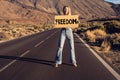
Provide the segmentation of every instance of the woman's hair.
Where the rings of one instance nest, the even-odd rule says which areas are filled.
[[[65,6],[63,7],[63,11],[64,13],[64,9],[67,7],[69,10],[69,14],[67,15],[71,15],[71,8],[69,6]]]

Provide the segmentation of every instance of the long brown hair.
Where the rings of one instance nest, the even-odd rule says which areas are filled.
[[[69,15],[71,15],[71,8],[69,6],[65,6],[63,7],[63,11],[64,13],[64,9],[67,7],[69,10],[68,16]]]

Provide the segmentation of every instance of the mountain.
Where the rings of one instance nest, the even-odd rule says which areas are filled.
[[[70,6],[72,10],[72,14],[76,14],[80,15],[80,18],[83,19],[84,19],[101,18],[111,16],[116,16],[118,13],[113,9],[111,4],[108,3],[103,0],[0,0],[1,5],[0,6],[0,23],[4,23],[19,24],[38,24],[51,23],[53,21],[54,17],[54,15],[61,14],[62,14],[62,9],[64,5],[68,5]]]
[[[120,15],[120,4],[112,4],[112,7],[117,14],[118,15]]]

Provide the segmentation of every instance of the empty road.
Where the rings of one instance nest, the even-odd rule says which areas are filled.
[[[117,80],[105,67],[94,55],[80,40],[74,33],[74,38],[76,57],[78,66],[77,68],[73,66],[72,65],[69,61],[70,59],[70,50],[67,41],[66,42],[64,46],[63,55],[63,64],[61,65],[57,68],[54,67],[55,63],[55,61],[54,61],[57,49],[58,42],[60,31],[60,29],[52,29],[54,30],[50,30],[32,35],[9,41],[8,42],[0,43],[0,80]]]

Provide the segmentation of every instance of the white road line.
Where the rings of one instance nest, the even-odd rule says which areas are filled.
[[[45,39],[46,40],[47,40],[52,36],[50,36]]]
[[[51,37],[47,37],[46,40],[50,38]]]
[[[117,80],[120,80],[120,76],[112,67],[99,56],[91,47],[90,49],[90,46],[83,41],[77,34],[75,34],[78,38],[78,39],[84,43],[87,48],[89,48],[89,49],[98,59],[107,69]]]
[[[27,50],[27,51],[23,53],[20,57],[22,57],[26,55],[26,54],[30,52],[30,50]]]
[[[39,46],[43,43],[50,38],[56,33],[59,31],[57,31],[55,32],[49,36],[44,40],[35,45],[34,47],[38,47]]]
[[[42,41],[35,45],[34,47],[37,47],[42,44],[42,43],[46,40]]]
[[[14,60],[2,68],[1,67],[0,72],[4,71],[4,70],[10,66],[17,61],[18,58]],[[21,55],[18,57],[22,57],[31,51],[29,50],[26,51]]]
[[[2,68],[1,67],[0,72],[4,71],[4,70],[10,66],[18,60],[14,60],[8,64]],[[25,51],[22,55],[18,56],[20,57],[23,57],[24,56],[30,52],[30,50]],[[44,42],[46,41],[44,40],[40,42],[33,47],[37,47]],[[54,35],[54,34],[58,32],[57,30],[56,32],[55,32],[49,37],[46,38],[48,39]]]

